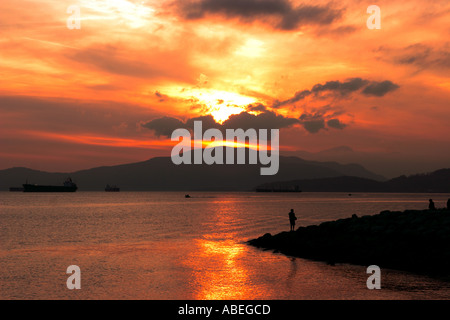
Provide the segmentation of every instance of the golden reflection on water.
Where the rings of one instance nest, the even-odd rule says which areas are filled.
[[[195,281],[199,289],[196,299],[205,300],[240,299],[246,299],[249,295],[246,289],[249,279],[248,271],[239,261],[239,259],[245,251],[242,244],[238,244],[230,239],[222,241],[203,239],[197,241],[199,250],[197,260],[200,264],[204,266],[204,260],[209,260],[209,266],[196,274]]]
[[[201,300],[223,300],[252,299],[260,297],[265,297],[267,289],[262,286],[260,281],[256,281],[255,267],[250,268],[248,258],[250,249],[247,245],[241,242],[237,232],[233,228],[240,223],[242,212],[234,205],[233,201],[222,201],[214,202],[214,207],[211,211],[210,222],[214,223],[215,231],[203,234],[201,238],[194,240],[195,248],[185,262],[192,270],[191,287],[195,289],[194,299]]]

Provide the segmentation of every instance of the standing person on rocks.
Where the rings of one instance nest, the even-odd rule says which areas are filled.
[[[432,199],[429,199],[429,210],[436,210],[435,204],[434,203]]]
[[[295,227],[295,222],[297,219],[296,217],[293,209],[291,209],[291,211],[289,213],[290,227],[290,231],[294,231]]]

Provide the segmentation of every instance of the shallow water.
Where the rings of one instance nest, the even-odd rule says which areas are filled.
[[[321,193],[297,193],[283,194],[195,192],[189,200],[181,192],[79,192],[71,194],[36,194],[1,192],[0,200],[0,299],[450,299],[450,283],[404,272],[382,269],[382,290],[368,290],[366,286],[366,267],[341,264],[332,267],[324,263],[289,257],[250,247],[244,242],[268,232],[273,234],[289,230],[288,212],[293,207],[298,218],[297,225],[304,226],[353,215],[376,214],[383,210],[423,209],[427,207],[429,198],[433,198],[437,207],[443,207],[449,194],[367,194]],[[68,290],[66,268],[71,265],[78,265],[81,270],[81,290]]]

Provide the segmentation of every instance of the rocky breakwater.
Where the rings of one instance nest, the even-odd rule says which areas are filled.
[[[259,238],[248,241],[250,245],[297,257],[325,261],[331,264],[340,263],[348,263],[368,266],[375,265],[381,267],[447,277],[450,278],[450,210],[440,209],[438,210],[409,211],[399,212],[384,211],[376,215],[358,217],[354,215],[350,218],[331,221],[305,227],[299,227],[296,231],[279,233],[275,235],[267,234]]]

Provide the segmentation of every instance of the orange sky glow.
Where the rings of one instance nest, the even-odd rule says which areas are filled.
[[[438,160],[427,162],[423,169],[435,170],[450,162],[450,2],[446,0],[379,1],[368,3],[359,1],[219,0],[170,1],[94,0],[3,0],[0,4],[0,169],[21,166],[50,171],[73,171],[98,166],[141,161],[157,156],[170,156],[171,148],[177,143],[170,140],[170,125],[182,124],[188,127],[192,119],[202,117],[220,127],[280,128],[280,150],[294,154],[296,150],[312,153],[341,146],[376,156],[394,154],[403,161],[428,155]],[[381,9],[381,30],[369,30],[366,25],[368,4],[377,4]],[[67,8],[72,5],[80,6],[81,29],[69,30]],[[413,173],[390,169],[380,173]]]

